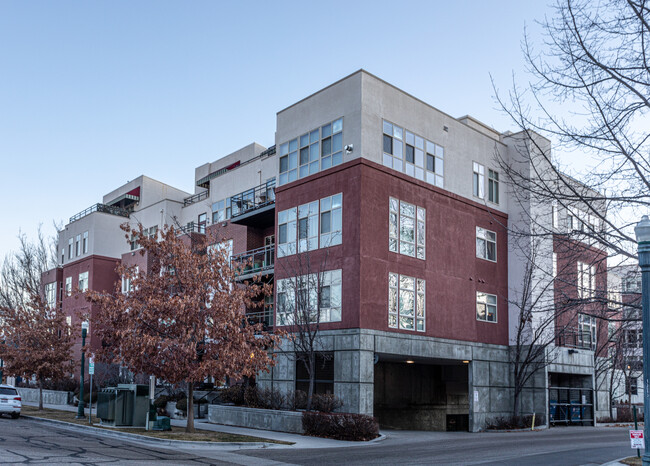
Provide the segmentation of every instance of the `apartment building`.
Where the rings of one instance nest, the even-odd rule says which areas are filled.
[[[67,296],[73,288],[109,289],[119,280],[114,271],[117,261],[146,267],[146,258],[134,253],[138,243],[128,243],[118,225],[125,221],[143,226],[151,235],[164,225],[173,225],[189,235],[212,234],[231,251],[233,262],[251,260],[241,279],[259,273],[274,286],[274,295],[249,318],[270,328],[289,329],[302,278],[318,274],[321,278],[319,354],[316,391],[335,393],[344,403],[342,410],[376,415],[383,426],[437,430],[482,430],[488,420],[513,413],[512,347],[521,310],[515,304],[528,263],[535,257],[539,299],[547,307],[529,323],[534,327],[546,317],[555,320],[550,330],[571,328],[579,338],[568,341],[559,337],[548,351],[548,364],[529,380],[520,398],[521,412],[557,418],[577,395],[580,415],[565,422],[590,423],[594,418],[594,343],[602,329],[578,311],[555,316],[554,303],[570,293],[583,294],[606,288],[605,265],[590,266],[605,253],[592,243],[579,256],[565,254],[566,237],[573,241],[578,221],[596,229],[598,220],[578,213],[579,208],[518,199],[500,171],[501,162],[513,164],[537,177],[551,143],[538,135],[501,133],[469,116],[454,118],[361,69],[277,113],[275,144],[268,148],[255,143],[195,169],[195,193],[186,193],[143,176],[115,190],[94,207],[72,217],[60,234],[61,266],[43,276],[47,295],[67,312],[84,305]],[[288,340],[277,351],[278,364],[268,374],[259,374],[257,384],[288,394],[305,387],[307,375]],[[538,244],[508,232],[532,232],[541,221],[558,230]],[[554,289],[559,267],[573,291]]]

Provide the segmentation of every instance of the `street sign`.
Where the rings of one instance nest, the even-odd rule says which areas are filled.
[[[89,375],[93,375],[94,374],[94,370],[95,366],[94,362],[89,362],[89,369],[88,371]]]
[[[644,441],[644,437],[643,430],[630,430],[629,432],[630,434],[631,448],[636,449],[640,449],[645,448]]]

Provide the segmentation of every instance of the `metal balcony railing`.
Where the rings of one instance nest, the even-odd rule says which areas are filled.
[[[209,191],[207,190],[188,197],[184,199],[183,204],[184,202],[184,207],[208,198],[209,196]]]
[[[576,348],[592,350],[596,350],[596,341],[593,340],[589,334],[585,332],[584,334],[576,333],[563,333],[558,336],[559,346],[571,348]]]
[[[275,179],[268,181],[268,182],[235,195],[231,197],[231,201],[232,211],[231,218],[233,218],[275,203]]]
[[[106,213],[114,215],[128,218],[130,213],[129,210],[118,207],[98,203],[74,215],[69,219],[69,224],[84,217],[92,213],[97,212]]]
[[[246,316],[248,323],[253,325],[256,324],[261,323],[264,329],[268,329],[269,327],[273,327],[274,323],[274,314],[272,306],[266,306],[263,311],[246,312]]]
[[[231,267],[240,269],[240,275],[254,274],[270,270],[274,268],[275,245],[272,244],[258,249],[250,250],[240,254],[231,256]]]
[[[206,225],[203,223],[196,223],[192,221],[183,226],[176,229],[178,235],[194,233],[202,234],[206,234]]]

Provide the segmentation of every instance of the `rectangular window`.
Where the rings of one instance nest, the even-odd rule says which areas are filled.
[[[68,243],[68,259],[70,260],[74,257],[73,254],[73,238],[69,238]]]
[[[311,323],[320,322],[335,322],[341,320],[342,286],[342,271],[338,269],[317,274],[310,274],[297,277],[278,280],[276,293],[277,313],[277,321],[279,326],[292,325],[297,317],[308,316]]]
[[[88,272],[84,272],[79,274],[78,281],[79,292],[84,292],[88,290]]]
[[[489,168],[488,173],[488,199],[491,203],[499,204],[499,173]]]
[[[492,322],[497,323],[497,296],[481,292],[477,292],[477,302],[476,306],[477,312],[477,320],[481,321]]]
[[[410,277],[389,272],[388,320],[388,326],[391,328],[398,328],[404,330],[415,330],[421,332],[425,332],[425,280]]]
[[[425,260],[426,226],[426,212],[424,208],[407,203],[391,197],[389,200],[389,251],[398,253]]]
[[[298,252],[300,253],[312,250],[318,249],[318,241],[319,231],[318,227],[319,207],[319,202],[314,200],[313,202],[299,206],[298,209]]]
[[[557,277],[558,266],[557,261],[557,255],[556,253],[552,253],[552,277],[555,278]]]
[[[484,166],[473,161],[473,196],[483,199],[485,197],[484,188]]]
[[[476,226],[476,256],[480,258],[495,262],[497,261],[496,238],[496,233]]]
[[[75,246],[75,254],[77,257],[81,255],[81,235],[79,234],[80,235],[76,235]]]
[[[297,208],[293,208],[285,210],[278,213],[278,231],[277,235],[278,241],[278,257],[282,257],[295,254],[296,252],[296,238],[297,216]]]
[[[216,202],[212,204],[212,223],[223,222],[231,218],[231,198],[229,197],[227,198]]]
[[[123,276],[122,279],[122,293],[125,294],[133,291],[133,280],[129,278],[127,278]],[[139,273],[139,268],[137,265],[134,270],[135,271],[135,275],[136,277]]]
[[[133,251],[139,248],[140,246],[138,240],[139,234],[134,231],[131,232],[130,246],[130,250]]]
[[[83,252],[84,254],[88,253],[88,231],[85,231],[83,234]]]
[[[554,201],[552,205],[552,227],[553,229],[557,229],[559,225],[558,218],[558,207],[556,202]]]
[[[583,299],[592,298],[595,296],[595,278],[596,270],[595,265],[591,265],[577,261],[577,282],[578,296]]]
[[[206,213],[202,213],[198,215],[198,233],[205,234],[206,230],[207,220],[207,215]]]
[[[342,244],[342,193],[324,198],[320,200],[320,247],[322,248]]]
[[[334,121],[306,133],[297,138],[280,145],[279,158],[279,186],[343,163],[343,151],[342,138],[343,118]]]
[[[637,395],[638,393],[638,386],[637,377],[628,377],[626,381],[626,394],[629,395]]]
[[[578,314],[578,341],[581,347],[591,349],[595,349],[596,343],[596,320],[594,316],[587,315],[583,314]]]
[[[443,187],[444,148],[401,127],[384,120],[383,125],[383,165],[439,187]]]
[[[61,264],[64,264],[65,262],[65,249],[62,249],[61,252]]]
[[[57,283],[55,282],[45,284],[45,298],[48,308],[54,309],[56,305],[56,287]]]
[[[70,276],[65,278],[65,295],[67,296],[71,296],[72,292],[72,277]]]

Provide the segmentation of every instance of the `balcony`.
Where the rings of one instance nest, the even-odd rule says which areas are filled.
[[[129,210],[119,207],[98,203],[74,215],[69,219],[69,224],[95,212],[106,213],[127,218],[129,217]]]
[[[192,221],[183,226],[175,228],[178,236],[185,234],[198,234],[205,235],[206,231],[206,225],[203,223],[196,223]]]
[[[231,197],[231,205],[232,209],[231,216],[231,222],[251,226],[272,225],[275,217],[275,179],[272,180]]]
[[[274,265],[275,245],[271,244],[257,249],[250,250],[240,254],[231,256],[231,267],[239,269],[238,279],[242,280],[251,278],[256,275],[264,276],[274,274]]]
[[[274,326],[274,317],[273,306],[265,306],[264,310],[259,311],[247,312],[246,316],[248,323],[252,325],[261,323],[264,331]]]
[[[184,208],[194,203],[199,202],[208,198],[209,196],[209,190],[207,190],[188,197],[184,199],[183,204]]]
[[[580,333],[566,332],[558,335],[558,346],[569,348],[576,348],[589,350],[594,351],[596,348],[596,342],[592,338],[589,333]]]

